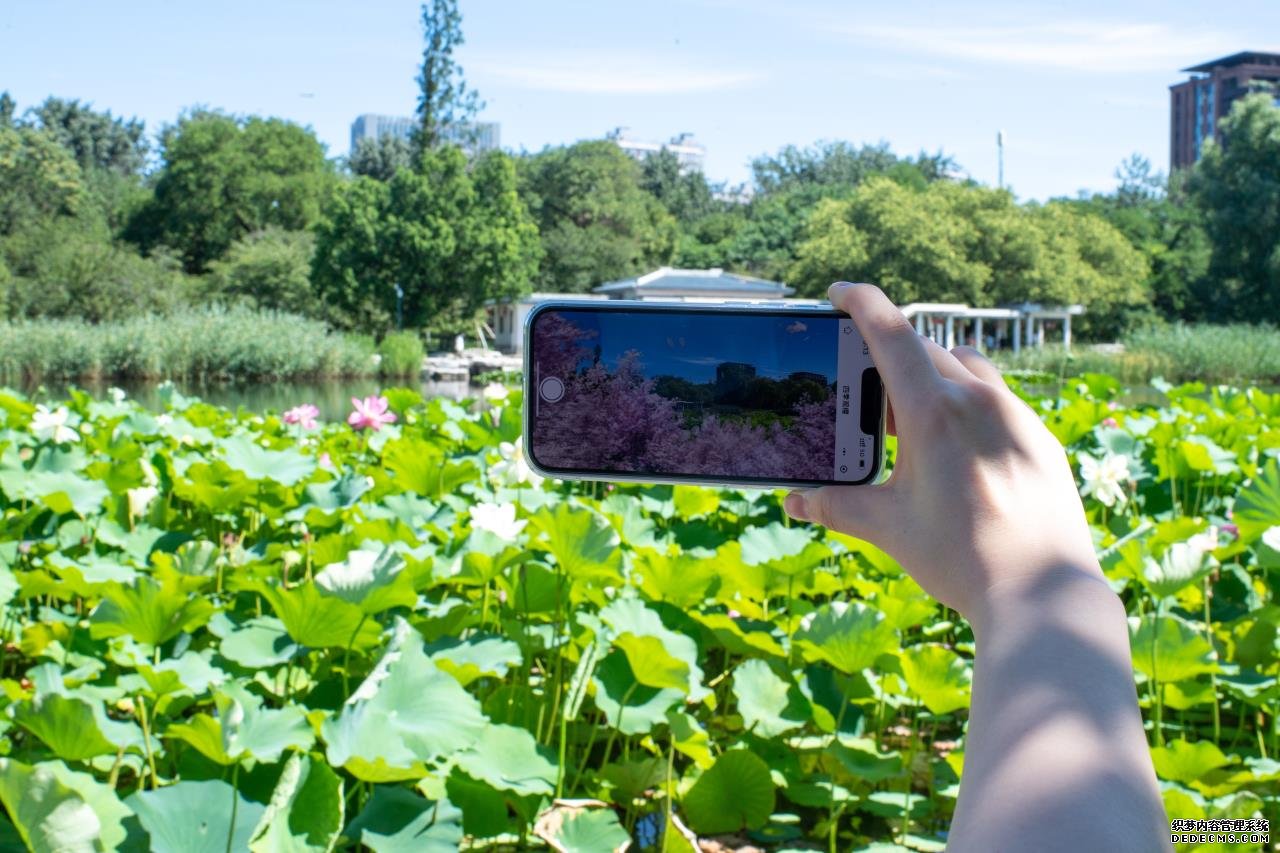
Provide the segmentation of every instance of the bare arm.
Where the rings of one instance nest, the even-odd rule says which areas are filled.
[[[977,651],[961,793],[949,841],[952,851],[1059,850],[1147,851],[1169,849],[1168,826],[1143,731],[1133,678],[1125,613],[1098,566],[1083,509],[1065,453],[1036,415],[1006,387],[996,367],[974,350],[961,346],[949,352],[916,335],[902,314],[874,286],[840,284],[832,287],[831,302],[851,315],[866,338],[886,386],[899,445],[894,473],[887,483],[870,487],[827,487],[788,496],[787,513],[874,542],[896,558],[927,591],[968,618],[974,629]]]

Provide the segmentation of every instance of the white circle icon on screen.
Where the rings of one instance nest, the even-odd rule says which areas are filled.
[[[565,388],[563,381],[557,377],[550,377],[541,381],[539,388],[539,392],[542,399],[549,403],[554,403],[559,401],[564,396]]]

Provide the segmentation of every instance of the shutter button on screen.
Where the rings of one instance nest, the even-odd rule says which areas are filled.
[[[566,390],[563,381],[557,377],[550,377],[543,380],[539,386],[539,392],[542,399],[549,403],[555,403],[562,399]]]

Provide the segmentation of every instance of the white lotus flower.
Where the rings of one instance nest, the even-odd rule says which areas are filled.
[[[112,402],[116,404],[120,404],[124,402],[127,396],[125,391],[117,387],[113,387],[109,389],[108,394]]]
[[[499,402],[506,399],[509,394],[509,390],[504,384],[493,382],[486,385],[483,389],[482,394],[485,399],[490,402]]]
[[[130,517],[139,517],[145,514],[147,508],[159,493],[157,487],[146,485],[126,490]]]
[[[517,438],[514,443],[506,442],[500,443],[499,450],[503,458],[489,468],[489,475],[492,480],[508,485],[516,485],[527,483],[535,487],[539,486],[543,482],[544,478],[533,471],[525,462],[522,445],[522,438]]]
[[[79,433],[68,425],[70,413],[66,406],[62,406],[52,411],[42,404],[37,406],[31,420],[31,431],[41,440],[50,440],[58,444],[75,442],[79,440]]]
[[[512,504],[479,503],[470,508],[472,528],[487,531],[506,541],[514,540],[526,525],[528,521],[515,519],[516,507]]]
[[[1086,453],[1080,453],[1078,458],[1083,486],[1081,490],[1082,496],[1094,495],[1105,506],[1110,507],[1128,500],[1124,487],[1130,478],[1129,461],[1127,456],[1122,454],[1108,454],[1100,460]]]
[[[1219,544],[1219,528],[1211,524],[1204,532],[1192,536],[1186,543],[1188,547],[1202,557],[1218,548]]]

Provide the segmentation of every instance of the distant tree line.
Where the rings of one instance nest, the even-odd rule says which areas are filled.
[[[422,8],[425,41],[416,132],[411,140],[384,139],[359,145],[346,160],[330,159],[311,129],[279,119],[192,109],[149,139],[141,122],[56,97],[21,112],[7,94],[0,95],[0,318],[79,317],[96,322],[201,303],[239,304],[321,318],[336,326],[381,335],[395,326],[398,284],[405,327],[468,330],[484,303],[534,290],[579,292],[664,265],[714,267],[788,282],[803,296],[819,296],[834,279],[876,280],[897,301],[956,301],[987,306],[1023,300],[1087,304],[1083,335],[1109,339],[1136,325],[1165,320],[1280,320],[1280,111],[1266,94],[1241,99],[1222,125],[1225,145],[1211,145],[1196,167],[1165,178],[1137,155],[1120,166],[1115,192],[1020,204],[1010,193],[975,184],[944,153],[900,156],[883,144],[857,146],[838,140],[756,158],[747,187],[713,184],[665,150],[639,163],[608,140],[589,140],[533,152],[469,155],[451,141],[482,105],[452,59],[463,33],[454,0],[433,0]]]

